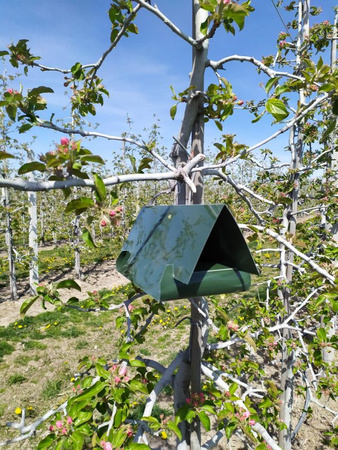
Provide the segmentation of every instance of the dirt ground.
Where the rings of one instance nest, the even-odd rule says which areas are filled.
[[[75,275],[73,269],[66,273],[60,274],[51,272],[41,277],[41,282],[47,283],[54,282],[58,282],[64,279],[74,279],[80,286],[83,291],[64,289],[60,290],[61,298],[65,300],[71,296],[75,296],[81,300],[87,297],[87,292],[90,291],[104,289],[111,289],[116,286],[127,283],[129,281],[115,269],[115,260],[107,261],[98,264],[94,264],[86,268],[83,272],[82,280],[75,279]],[[20,318],[20,307],[24,300],[31,296],[29,293],[29,284],[27,279],[19,279],[17,283],[19,298],[17,301],[11,301],[9,288],[0,288],[0,326],[6,326],[10,323],[14,322]],[[40,302],[36,302],[29,311],[29,315],[35,315],[45,311],[41,307]],[[47,305],[47,308],[51,309],[52,305]]]

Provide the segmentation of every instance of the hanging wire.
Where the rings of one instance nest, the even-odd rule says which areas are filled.
[[[283,19],[280,13],[278,8],[275,3],[274,0],[271,0],[271,2],[273,5],[283,25],[288,35],[289,33],[290,35],[288,28]]]

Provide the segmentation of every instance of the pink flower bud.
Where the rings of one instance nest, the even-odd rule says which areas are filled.
[[[249,425],[252,426],[255,424],[255,420],[251,419],[250,421],[249,419]]]
[[[55,429],[53,425],[50,425],[49,427],[49,431],[53,432],[54,430]]]
[[[115,383],[118,383],[116,384],[120,383],[121,380],[120,377],[116,376],[114,379]]]
[[[59,420],[58,420],[55,425],[57,425],[55,426],[59,429],[63,428],[63,422]]]
[[[66,428],[62,428],[61,433],[62,434],[64,435],[67,434],[67,429]]]
[[[123,367],[122,365],[119,371],[119,375],[124,376],[125,376],[127,372],[127,368],[124,364]]]
[[[243,413],[243,417],[246,418],[250,417],[251,413],[248,411],[246,411]]]
[[[103,450],[113,450],[112,444],[108,442],[105,442],[103,446]]]
[[[12,95],[14,94],[14,90],[10,88],[11,89],[7,89],[7,92]]]
[[[110,212],[109,210],[109,215],[110,217],[114,217],[116,215],[116,211],[115,210],[111,210]]]
[[[62,137],[60,143],[61,141],[61,145],[68,145],[69,143],[69,139],[66,137]]]
[[[103,227],[105,227],[107,224],[106,220],[102,219],[104,220],[101,220],[100,225]]]
[[[227,325],[229,329],[229,330],[236,331],[237,331],[239,327],[238,324],[237,324],[233,321],[228,321]]]
[[[72,418],[69,416],[67,418],[67,422],[68,424],[72,424],[73,422]]]

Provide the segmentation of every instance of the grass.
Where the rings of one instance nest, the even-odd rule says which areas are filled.
[[[47,345],[37,341],[31,340],[33,341],[28,341],[24,343],[25,350],[26,349],[35,349],[44,350],[48,347]]]
[[[88,341],[84,340],[79,340],[81,341],[78,341],[75,347],[75,348],[79,350],[84,348],[88,348],[89,346],[89,345]]]
[[[8,380],[8,384],[11,386],[15,384],[19,384],[24,382],[27,381],[27,378],[20,374],[14,374],[10,376]]]
[[[14,363],[17,365],[19,365],[26,366],[32,359],[33,361],[34,357],[25,355],[21,355],[16,358],[15,357]]]
[[[0,360],[6,355],[8,355],[12,353],[15,349],[14,347],[6,342],[1,342],[0,340]]]
[[[42,392],[42,397],[45,399],[50,399],[55,397],[60,393],[63,383],[64,382],[60,379],[55,379],[57,380],[48,380],[45,387]]]

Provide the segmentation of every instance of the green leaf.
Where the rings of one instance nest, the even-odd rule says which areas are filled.
[[[265,113],[265,109],[261,114],[256,117],[254,117],[256,118],[252,120],[252,123],[256,123],[257,122],[262,118]]]
[[[98,174],[94,173],[93,175],[95,187],[95,189],[101,202],[105,202],[104,201],[106,198],[107,193],[105,185],[102,179]]]
[[[80,197],[82,198],[75,199],[70,201],[67,205],[65,211],[66,214],[71,212],[75,210],[84,210],[94,206],[94,201],[90,198],[84,197]]]
[[[40,162],[32,161],[34,162],[30,162],[23,165],[19,168],[18,173],[20,175],[28,173],[36,170],[42,172],[44,172],[46,168],[45,164],[44,164]]]
[[[74,78],[78,80],[82,80],[84,77],[84,72],[82,68],[82,66],[80,62],[76,62],[71,68],[71,71],[74,76]]]
[[[217,120],[214,120],[214,122],[218,129],[221,131],[223,130],[223,126],[222,123]]]
[[[180,441],[182,438],[182,434],[178,426],[172,421],[168,421],[167,424],[168,429],[174,432]]]
[[[216,414],[216,412],[212,406],[207,404],[203,404],[205,405],[201,406],[201,410],[206,411],[212,414]]]
[[[325,342],[327,338],[327,334],[325,329],[323,328],[319,328],[317,331],[317,335],[319,342]]]
[[[35,302],[39,297],[40,296],[34,296],[36,297],[29,298],[23,302],[20,308],[20,313],[21,315],[25,315],[28,310]]]
[[[126,437],[126,433],[124,428],[120,428],[119,430],[113,429],[113,434],[112,431],[109,435],[109,439],[114,449],[118,449],[122,447],[124,440],[125,442]]]
[[[48,448],[55,443],[55,439],[56,435],[54,434],[55,433],[47,435],[42,441],[40,441],[37,447],[37,450],[43,450]]]
[[[100,164],[104,164],[104,160],[98,155],[83,155],[85,156],[81,156],[81,161],[86,162],[91,162]]]
[[[7,151],[0,151],[0,160],[12,158],[15,158],[15,156],[6,152]]]
[[[266,101],[265,105],[266,109],[269,113],[273,115],[273,116],[278,122],[283,120],[287,117],[288,117],[289,113],[283,101],[282,101],[278,99],[272,98]]]
[[[138,34],[138,27],[133,23],[132,23],[128,26],[127,30],[132,33],[137,34]]]
[[[274,77],[269,79],[265,86],[265,90],[268,94],[271,89],[273,87],[277,85],[280,78],[281,77]]]
[[[100,392],[107,386],[107,382],[99,381],[94,384],[94,385],[87,389],[81,394],[76,397],[72,397],[72,402],[78,402],[91,399],[91,398],[95,396]]]
[[[135,443],[134,442],[125,447],[125,450],[150,450],[150,448],[149,446],[145,444]]]
[[[89,230],[86,227],[83,231],[82,236],[83,241],[90,247],[93,248],[97,248],[97,246],[94,241]]]
[[[28,94],[28,98],[33,97],[37,97],[42,93],[54,93],[53,89],[52,89],[49,87],[44,86],[40,86],[35,88],[34,88],[29,91]]]
[[[333,98],[332,101],[332,110],[333,114],[338,115],[338,98]]]
[[[272,401],[268,398],[266,398],[258,405],[261,409],[265,409],[273,405]]]
[[[74,450],[82,450],[84,442],[84,436],[78,431],[74,431],[72,435],[71,434],[72,448]]]
[[[210,419],[208,415],[207,415],[205,411],[200,411],[198,414],[198,416],[202,424],[206,430],[206,431],[210,431]]]
[[[27,131],[33,127],[33,124],[27,123],[23,124],[23,125],[19,127],[19,133],[21,134]]]
[[[105,369],[101,364],[96,364],[96,366],[95,366],[97,374],[101,377],[105,379],[110,379],[110,372]]]
[[[129,362],[132,367],[146,367],[145,363],[143,361],[136,359],[134,360],[130,360]]]
[[[328,123],[328,124],[327,128],[323,134],[321,140],[322,143],[335,129],[336,127],[336,119],[335,119]]]
[[[231,395],[234,395],[238,388],[238,384],[234,382],[234,383],[231,384],[229,388],[229,391]]]
[[[189,411],[188,409],[187,415],[186,413],[185,419],[187,422],[191,424],[193,420],[196,416],[197,415],[196,411],[190,409]]]
[[[63,288],[70,289],[75,289],[79,291],[81,291],[81,287],[73,280],[71,279],[67,279],[69,280],[64,280],[60,282],[56,285],[56,289],[65,289]]]
[[[177,112],[177,104],[173,105],[170,109],[170,116],[172,120],[174,120]]]
[[[4,56],[9,55],[9,52],[7,51],[0,51],[0,57]]]
[[[143,393],[148,394],[148,390],[146,385],[141,382],[137,380],[132,380],[129,385],[130,389],[134,392],[138,391]]]
[[[78,427],[83,424],[92,419],[92,412],[88,411],[79,411],[78,413],[77,411],[75,422],[74,420],[74,424],[77,428]]]
[[[12,121],[15,121],[16,117],[17,109],[17,107],[9,104],[5,108],[7,113],[9,117]]]

